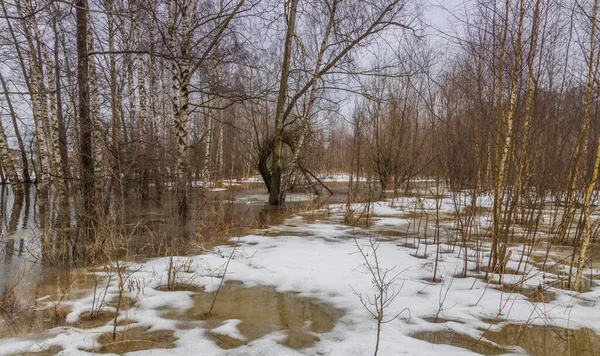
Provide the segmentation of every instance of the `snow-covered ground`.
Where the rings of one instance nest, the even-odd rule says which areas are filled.
[[[374,255],[369,249],[368,236],[377,237],[377,231],[350,227],[340,222],[345,210],[342,206],[332,206],[330,215],[322,220],[308,221],[302,216],[294,216],[281,226],[272,227],[268,238],[263,230],[239,239],[239,247],[221,246],[218,253],[178,258],[175,265],[189,265],[176,276],[179,282],[204,286],[207,292],[217,290],[229,256],[234,253],[224,278],[231,281],[241,281],[246,286],[273,286],[280,292],[297,292],[299,298],[309,298],[342,310],[343,314],[330,332],[317,335],[320,340],[310,347],[296,350],[284,346],[285,331],[272,333],[237,348],[225,350],[217,346],[202,327],[180,328],[178,322],[164,317],[160,312],[166,308],[177,308],[184,312],[193,306],[192,291],[159,291],[167,282],[169,258],[162,258],[128,265],[128,280],[141,287],[141,292],[131,291],[130,295],[139,301],[125,313],[121,311],[119,318],[133,320],[136,326],[146,326],[153,330],[175,330],[175,349],[156,349],[130,353],[137,355],[336,355],[345,356],[374,354],[377,323],[360,302],[359,295],[373,300],[376,291],[358,246],[362,247],[372,264]],[[482,320],[498,318],[506,321],[574,328],[586,327],[600,332],[600,308],[595,304],[600,298],[600,287],[579,295],[549,287],[557,298],[546,303],[531,302],[523,295],[501,291],[472,273],[468,278],[455,278],[462,270],[464,252],[458,247],[441,244],[437,276],[443,281],[432,283],[437,247],[428,245],[427,257],[423,259],[425,245],[421,244],[418,250],[402,245],[404,237],[390,238],[389,234],[378,244],[377,255],[381,271],[390,270],[389,277],[397,275],[388,291],[399,294],[385,311],[385,319],[400,314],[397,318],[382,326],[379,355],[470,355],[471,351],[448,345],[432,344],[410,336],[421,331],[451,330],[477,338],[481,337],[484,329],[498,330],[502,325],[490,325]],[[41,338],[24,337],[0,340],[0,354],[34,352],[60,345],[63,355],[86,354],[82,349],[92,349],[98,334],[113,331],[113,322],[102,326],[85,330],[70,326],[52,329]],[[403,216],[418,207],[426,210],[436,199],[405,199],[373,204],[371,213],[375,215],[376,226],[400,226],[409,221]],[[544,285],[552,276],[528,264],[525,275],[504,275],[506,283],[521,282],[534,288]],[[89,296],[70,302],[72,310],[66,321],[74,324],[82,313],[90,310],[93,297]],[[238,329],[240,321],[232,318],[211,331],[239,339],[244,337]],[[520,257],[521,247],[514,246],[508,267],[516,268]],[[108,300],[118,295],[118,280],[114,277],[107,295]],[[454,206],[449,197],[438,204],[442,211],[453,212]],[[424,320],[436,314],[446,319],[455,320],[445,323],[432,323]],[[469,269],[474,268],[477,255],[469,250]],[[487,263],[487,257],[481,256],[480,262]],[[523,350],[515,349],[514,354],[523,354]],[[353,205],[353,209],[361,209],[362,205]],[[490,224],[482,218],[481,225]]]

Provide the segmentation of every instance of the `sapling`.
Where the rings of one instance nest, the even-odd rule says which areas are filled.
[[[406,308],[391,317],[387,317],[387,313],[388,309],[399,294],[401,289],[396,290],[394,285],[402,271],[394,274],[395,266],[391,268],[384,268],[381,264],[377,252],[379,244],[376,238],[369,234],[368,245],[364,246],[360,245],[356,237],[354,237],[355,245],[363,260],[363,265],[367,270],[371,277],[371,282],[376,292],[372,295],[368,294],[364,295],[351,287],[352,291],[359,299],[362,305],[377,322],[377,327],[376,342],[374,356],[378,354],[382,325],[393,321],[408,309]]]
[[[444,292],[444,283],[442,280],[442,285],[440,289],[439,298],[439,306],[438,310],[435,315],[434,320],[435,323],[437,323],[440,315],[441,313],[444,309],[444,304],[446,299],[454,280],[454,278],[452,278],[447,286]]]
[[[211,314],[217,300],[217,298],[224,282],[230,262],[233,258],[239,244],[240,237],[238,237],[224,267],[223,274],[221,280],[212,300],[212,301],[206,312],[206,316]]]

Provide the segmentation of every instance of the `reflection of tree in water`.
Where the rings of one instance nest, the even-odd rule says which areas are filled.
[[[29,185],[26,185],[24,191],[25,210],[24,213],[23,218],[23,222],[21,226],[21,229],[27,229],[29,226],[29,222],[31,211],[30,213],[31,197]]]
[[[125,210],[118,207],[124,203],[115,195],[110,206],[112,220],[101,223],[100,227],[109,229],[100,233],[109,236],[119,236],[114,242],[118,250],[117,255],[121,257],[128,255],[162,256],[167,250],[182,254],[191,253],[200,245],[205,248],[228,243],[230,238],[251,234],[253,229],[261,229],[282,223],[290,214],[305,207],[302,203],[290,202],[284,206],[274,207],[261,202],[256,197],[265,194],[262,190],[251,189],[239,191],[204,192],[194,199],[195,204],[189,206],[189,214],[183,215],[178,214],[177,202],[174,196],[164,194],[163,199],[127,201]],[[10,188],[3,185],[0,189],[0,226],[3,233],[10,232],[14,233],[15,240],[0,241],[0,259],[14,259],[16,254],[28,263],[39,263],[45,266],[69,265],[82,258],[76,257],[75,250],[84,248],[78,236],[80,225],[78,221],[77,206],[53,194],[46,196],[39,195],[35,187],[26,187],[22,198],[15,198]]]
[[[598,350],[600,350],[600,337],[592,329],[566,329],[557,327],[545,326],[523,326],[519,324],[509,324],[504,326],[501,330],[494,332],[487,332],[485,335],[486,338],[501,345],[516,345],[521,347],[526,350],[529,355],[536,356],[558,356],[567,355],[590,356],[597,355]]]
[[[9,220],[7,234],[11,234],[17,231],[18,225],[20,218],[23,205],[23,196],[15,194]],[[5,259],[8,264],[12,259],[14,252],[15,239],[13,237],[9,237],[5,243]]]
[[[1,229],[4,234],[7,230],[7,189],[5,185],[1,185],[3,186],[0,189],[0,211]]]

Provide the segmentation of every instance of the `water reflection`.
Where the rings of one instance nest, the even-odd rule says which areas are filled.
[[[468,335],[459,333],[449,329],[443,329],[445,330],[433,331],[422,331],[410,336],[414,338],[436,344],[444,344],[466,349],[482,355],[499,355],[507,353],[509,351],[483,340],[474,339]]]
[[[59,199],[51,194],[44,197],[38,195],[34,186],[29,187],[22,197],[15,196],[9,187],[0,185],[0,338],[31,333],[40,334],[49,328],[64,324],[64,311],[59,312],[57,306],[62,301],[81,297],[91,292],[98,281],[94,275],[88,272],[83,263],[75,258],[74,250],[80,247],[76,201]],[[285,206],[273,207],[266,204],[268,196],[262,185],[249,185],[224,191],[206,192],[197,191],[191,195],[188,215],[183,217],[178,214],[176,197],[166,193],[160,199],[144,201],[115,197],[110,204],[110,209],[105,222],[100,222],[95,233],[103,248],[111,248],[111,258],[130,259],[163,256],[167,253],[182,255],[199,253],[198,246],[205,248],[228,243],[232,237],[245,235],[261,229],[280,224],[294,212],[316,206],[312,196],[304,194],[290,194]],[[342,190],[329,201],[343,201],[347,193]],[[17,322],[25,317],[29,323]]]
[[[225,191],[211,192],[198,191],[191,196],[188,217],[181,217],[178,213],[176,197],[167,193],[159,200],[121,200],[117,197],[113,200],[107,222],[99,227],[97,238],[106,239],[105,245],[114,244],[114,251],[121,258],[164,256],[165,253],[190,254],[199,252],[197,247],[207,248],[227,243],[230,238],[247,234],[257,229],[279,224],[293,212],[305,208],[310,197],[292,194],[286,206],[274,207],[266,205],[267,195],[262,185],[251,185]],[[71,273],[70,269],[81,263],[73,260],[73,252],[78,246],[78,229],[76,209],[73,202],[51,196],[45,197],[38,196],[34,187],[28,187],[22,197],[15,196],[9,186],[0,186],[0,295],[6,294],[15,283],[26,280],[23,285],[34,290],[27,290],[27,295],[36,296],[35,286],[50,283],[64,283],[54,277],[58,275],[67,275]],[[110,242],[117,234],[120,238]]]
[[[485,335],[486,338],[501,345],[516,345],[522,347],[530,356],[588,356],[597,355],[600,350],[600,336],[590,329],[566,329],[557,327],[545,326],[524,326],[517,324],[507,324],[500,331],[488,332]]]
[[[212,312],[208,312],[215,297],[215,293],[199,293],[193,296],[194,306],[190,309],[183,312],[177,309],[163,309],[162,317],[181,321],[181,327],[194,327],[199,325],[208,330],[207,334],[222,348],[226,349],[235,348],[274,332],[282,331],[287,335],[282,344],[292,348],[300,349],[312,346],[319,338],[314,334],[328,332],[333,329],[338,318],[342,315],[342,311],[326,305],[298,297],[296,293],[279,293],[273,287],[259,286],[246,288],[239,282],[224,284],[219,293]],[[238,331],[239,335],[221,332],[220,327],[226,324],[235,325],[234,329]]]

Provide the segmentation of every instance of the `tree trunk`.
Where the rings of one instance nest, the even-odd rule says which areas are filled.
[[[205,143],[204,141],[205,147],[205,151],[203,167],[203,172],[202,176],[206,183],[209,184],[211,179],[212,179],[211,174],[211,155],[212,145],[213,125],[213,121],[209,114],[206,114],[204,122],[205,130]]]
[[[519,15],[519,24],[515,47],[515,59],[511,81],[511,90],[509,98],[509,107],[507,112],[505,122],[500,115],[498,124],[500,133],[500,127],[505,126],[504,141],[498,162],[496,179],[494,193],[493,237],[496,249],[494,253],[496,257],[492,266],[492,270],[496,270],[499,266],[502,271],[506,263],[506,252],[508,245],[508,241],[504,238],[500,246],[500,234],[502,198],[502,191],[504,186],[507,162],[510,160],[513,132],[513,128],[515,108],[517,93],[518,77],[520,65],[522,45],[521,44],[525,11],[524,0],[521,0]],[[509,1],[506,1],[505,26],[508,27]],[[501,52],[506,44],[506,38],[503,38]],[[502,92],[502,87],[499,85],[498,91]],[[496,265],[500,262],[500,266]]]
[[[89,90],[91,121],[92,125],[93,157],[94,174],[96,181],[105,176],[105,171],[103,161],[103,148],[105,139],[104,130],[100,118],[100,97],[98,87],[98,78],[95,57],[88,57]],[[94,51],[93,30],[89,14],[88,12],[87,25],[87,44],[89,53]],[[95,182],[95,189],[101,189],[100,182]]]
[[[68,161],[68,153],[66,131],[62,107],[62,95],[60,78],[61,78],[60,70],[59,51],[59,36],[56,21],[55,19],[53,22],[53,28],[55,40],[54,47],[54,61],[56,76],[56,93],[57,115],[57,131],[59,147],[59,152],[61,159],[61,164],[62,174],[64,181],[64,186],[68,188],[68,181],[70,177],[70,173]]]
[[[143,58],[141,54],[137,54],[136,67],[138,85],[139,107],[139,138],[141,146],[140,148],[141,154],[141,179],[140,186],[142,199],[147,199],[148,195],[148,179],[147,132],[146,128],[147,124],[147,97],[145,85],[145,81],[143,71]],[[137,41],[139,44],[139,39]]]
[[[281,75],[280,84],[275,115],[274,139],[274,143],[271,166],[271,187],[269,195],[269,205],[280,205],[282,170],[283,136],[284,123],[284,110],[287,99],[289,73],[291,64],[292,48],[292,42],[295,35],[296,16],[297,8],[299,0],[290,0],[289,7],[288,18]]]
[[[592,231],[591,221],[590,217],[591,213],[591,202],[593,191],[598,179],[598,172],[600,164],[600,135],[597,140],[594,164],[592,168],[592,176],[586,189],[583,207],[583,224],[584,232],[580,247],[577,272],[573,290],[580,291],[581,280],[585,263],[585,257]],[[594,66],[595,45],[594,44],[594,30],[596,26],[596,22],[598,6],[598,0],[595,0],[594,3],[591,21],[592,31],[590,46],[588,69],[588,73],[587,92],[583,119],[585,123],[590,121],[593,98],[592,94],[594,89],[594,83],[596,79],[596,72],[591,70]],[[596,67],[600,62],[600,50],[598,50],[596,61]]]
[[[187,211],[188,197],[188,160],[187,156],[188,148],[188,107],[189,62],[189,46],[191,38],[191,13],[195,7],[186,2],[185,6],[181,7],[181,59],[179,65],[173,58],[171,67],[172,71],[172,95],[174,123],[177,151],[176,174],[176,188],[180,213],[184,213]],[[170,3],[169,16],[169,40],[172,50],[176,48],[176,43],[175,39],[176,29],[177,8],[174,3]]]
[[[88,39],[87,10],[87,0],[75,0],[76,12],[77,58],[78,58],[77,77],[79,92],[79,108],[80,142],[81,176],[85,214],[89,216],[93,216],[94,206],[94,165],[92,153],[92,142],[93,126],[90,115],[89,76],[89,63],[87,37]]]
[[[592,232],[591,215],[591,201],[594,189],[598,179],[598,173],[600,165],[600,135],[597,141],[596,148],[595,159],[591,178],[586,189],[583,207],[583,222],[584,232],[580,247],[576,277],[574,283],[573,290],[577,291],[581,291],[580,289],[582,276],[585,265],[585,259],[587,250]]]

